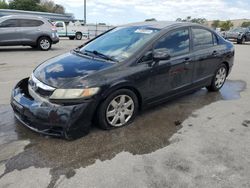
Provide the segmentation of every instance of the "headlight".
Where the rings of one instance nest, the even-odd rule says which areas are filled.
[[[56,89],[50,97],[50,99],[81,99],[90,97],[98,93],[99,89],[98,87],[94,88],[78,89]]]

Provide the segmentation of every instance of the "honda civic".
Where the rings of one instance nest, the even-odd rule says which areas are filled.
[[[155,105],[204,87],[211,91],[217,91],[221,89],[232,68],[234,60],[234,47],[232,43],[224,39],[215,32],[206,27],[197,24],[176,22],[164,22],[152,21],[125,25],[114,28],[91,40],[71,51],[48,60],[41,64],[32,72],[31,76],[20,81],[13,90],[11,98],[11,104],[17,119],[24,125],[34,131],[44,134],[72,139],[78,138],[88,133],[92,125],[97,125],[106,130],[126,126],[134,120],[138,112],[150,106]]]

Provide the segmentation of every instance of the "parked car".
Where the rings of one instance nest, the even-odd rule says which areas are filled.
[[[206,86],[209,91],[218,91],[223,85],[232,68],[234,60],[234,47],[232,43],[225,40],[215,32],[206,27],[197,24],[172,22],[144,22],[117,27],[93,39],[76,49],[51,59],[40,65],[34,70],[31,76],[20,81],[13,90],[11,98],[11,104],[18,120],[34,131],[49,135],[62,136],[68,139],[76,138],[85,134],[89,131],[90,125],[97,124],[104,129],[109,129],[121,127],[127,125],[133,121],[139,111],[152,105],[158,104]]]
[[[54,23],[57,29],[58,33],[60,37],[69,37],[70,40],[75,40],[73,39],[80,40],[82,39],[83,36],[86,40],[86,38],[91,38],[95,37],[100,34],[104,32],[105,32],[113,27],[105,24],[84,24],[79,21],[66,23],[62,21],[57,21]]]
[[[243,44],[248,41],[250,41],[250,30],[249,28],[245,28],[240,27],[236,28],[235,28],[225,33],[225,38],[229,40],[236,41],[237,41],[238,44]]]
[[[41,17],[18,15],[13,15],[11,16],[5,16],[0,18],[0,46],[22,45],[26,45],[46,51],[50,49],[52,44],[55,44],[59,42],[59,38],[56,29],[51,22],[46,19]]]

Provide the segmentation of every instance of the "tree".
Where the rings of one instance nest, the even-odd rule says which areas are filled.
[[[32,11],[38,11],[54,13],[61,13],[61,14],[65,13],[65,9],[62,5],[56,4],[51,0],[11,0],[9,3],[9,9],[21,10]]]
[[[5,0],[0,0],[0,9],[8,9],[9,6],[8,5]]]
[[[61,5],[53,3],[55,2],[51,0],[41,0],[41,3],[40,4],[42,8],[43,8],[45,12],[58,13],[64,14],[65,12],[65,8]]]
[[[145,20],[146,22],[151,21],[158,21],[154,18],[149,18],[151,19],[147,19]]]
[[[222,21],[220,25],[221,29],[225,31],[230,30],[230,28],[232,28],[234,26],[232,22],[229,20],[225,21]]]
[[[241,26],[244,27],[250,27],[250,21],[246,22],[243,22]]]
[[[206,24],[207,20],[204,18],[193,18],[190,16],[186,17],[185,19],[179,18],[176,19],[176,21],[181,22],[189,22],[201,24]]]
[[[215,29],[220,27],[220,22],[221,24],[220,20],[214,20],[211,25],[213,29],[214,28]]]
[[[40,6],[36,0],[13,0],[9,2],[9,8],[12,9],[19,10],[34,11],[41,11],[41,7]]]

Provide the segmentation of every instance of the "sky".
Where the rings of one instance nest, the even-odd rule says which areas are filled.
[[[128,23],[132,22],[143,21],[148,18],[155,18],[158,20],[166,20],[173,21],[179,18],[185,18],[188,16],[195,18],[200,17],[205,18],[208,20],[213,20],[218,19],[222,20],[247,18],[250,19],[250,0],[87,0],[87,23],[95,23],[120,24]],[[66,12],[73,13],[77,19],[83,19],[84,12],[83,4],[84,6],[84,0],[53,0],[57,3],[62,4],[66,8]]]

